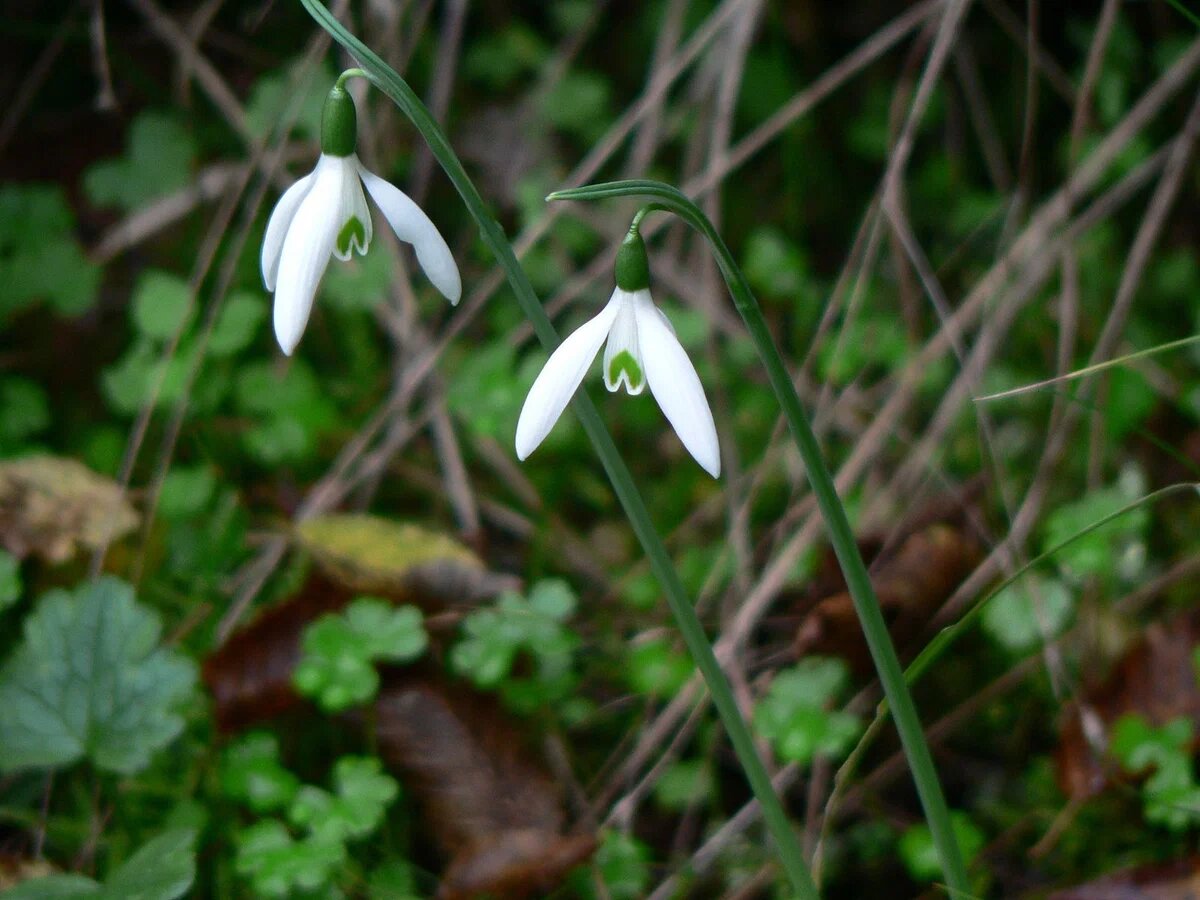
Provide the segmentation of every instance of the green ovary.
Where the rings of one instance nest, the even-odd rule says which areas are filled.
[[[629,390],[638,391],[642,385],[643,375],[642,371],[637,361],[629,351],[622,350],[613,357],[609,366],[609,382],[615,386],[619,381],[622,372],[626,373]]]
[[[364,225],[357,216],[351,216],[342,228],[337,237],[336,243],[338,252],[344,256],[349,254],[352,246],[357,246],[360,253],[365,253],[366,247],[366,233]]]

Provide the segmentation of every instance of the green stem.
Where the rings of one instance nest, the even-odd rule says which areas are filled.
[[[776,844],[780,859],[799,897],[814,900],[819,897],[798,842],[730,688],[640,494],[595,407],[581,390],[572,404],[601,461],[616,494],[658,580],[686,644],[704,680]],[[359,61],[372,83],[390,97],[420,132],[479,227],[482,239],[496,257],[539,340],[548,349],[554,349],[560,341],[502,230],[489,211],[437,123],[404,80],[338,22],[318,0],[300,0],[312,17]]]
[[[644,197],[652,200],[639,216],[653,209],[674,213],[706,237],[738,310],[754,342],[803,461],[833,547],[842,570],[878,674],[883,685],[951,893],[960,896],[969,896],[966,871],[928,745],[872,584],[833,481],[794,386],[751,289],[723,239],[699,207],[674,187],[649,180],[635,180],[589,186],[552,193],[547,200],[593,200],[615,197]]]

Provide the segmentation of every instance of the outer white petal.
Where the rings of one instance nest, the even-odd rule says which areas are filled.
[[[574,394],[607,336],[619,309],[619,298],[615,295],[598,315],[585,323],[565,339],[552,354],[531,388],[521,411],[517,425],[515,446],[518,458],[524,460],[546,437]]]
[[[352,236],[344,254],[335,244],[332,254],[343,261],[351,259],[356,250],[360,255],[364,255],[369,247],[373,234],[372,219],[367,205],[359,175],[361,167],[356,155],[345,157],[328,157],[337,168],[341,181],[338,209],[335,217],[338,224],[338,234],[352,218],[358,219],[364,230],[363,238],[360,242],[357,236]]]
[[[359,165],[358,171],[369,193],[401,240],[413,245],[418,261],[429,280],[453,304],[457,304],[461,296],[461,281],[459,271],[448,246],[428,216],[406,195],[393,185]]]
[[[314,171],[289,187],[279,199],[270,216],[264,237],[261,256],[261,269],[265,286],[268,292],[274,292],[280,257],[286,233],[302,201],[311,188],[317,172]]]
[[[279,264],[274,306],[274,325],[277,338],[284,353],[290,355],[299,341],[308,319],[317,287],[329,261],[340,225],[336,218],[341,190],[341,180],[336,168],[318,166],[314,183],[297,210],[284,240]]]
[[[603,367],[603,374],[605,385],[610,392],[616,392],[623,383],[629,395],[639,395],[644,389],[646,384],[644,375],[636,385],[632,384],[626,371],[622,370],[616,382],[611,379],[611,366],[615,357],[622,352],[628,352],[640,368],[642,366],[635,311],[634,295],[617,287],[613,300],[619,304],[617,315],[612,325],[604,356]]]
[[[644,371],[652,394],[685,447],[701,466],[715,478],[720,475],[720,450],[713,417],[696,370],[673,332],[654,305],[648,291],[639,291],[634,296],[635,310]]]

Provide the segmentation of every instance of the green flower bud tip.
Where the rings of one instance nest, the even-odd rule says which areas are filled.
[[[621,289],[630,292],[648,289],[650,280],[648,258],[644,242],[636,225],[629,231],[618,250],[615,267],[615,278],[617,286]]]
[[[335,84],[328,95],[323,108],[321,130],[321,146],[323,154],[338,157],[347,157],[353,155],[356,149],[357,120],[354,100],[340,84]]]

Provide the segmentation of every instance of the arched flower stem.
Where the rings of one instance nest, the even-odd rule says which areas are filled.
[[[762,808],[764,820],[774,840],[780,861],[800,900],[817,900],[819,895],[807,867],[802,850],[734,698],[733,693],[631,475],[587,393],[579,392],[572,404],[596,452],[666,598],[685,643],[704,680],[747,779]],[[474,186],[437,122],[403,79],[346,28],[317,0],[300,0],[311,17],[358,60],[368,79],[394,102],[420,132],[478,226],[482,239],[504,271],[515,295],[543,347],[553,350],[560,339],[542,306],[503,231]]]
[[[647,198],[651,200],[633,218],[636,225],[653,210],[675,213],[706,238],[740,315],[750,334],[806,468],[809,479],[895,721],[952,897],[969,897],[966,871],[928,745],[872,584],[841,501],[793,383],[748,282],[719,233],[698,206],[675,187],[651,180],[629,180],[581,187],[552,193],[546,200],[596,200],[621,197]]]

